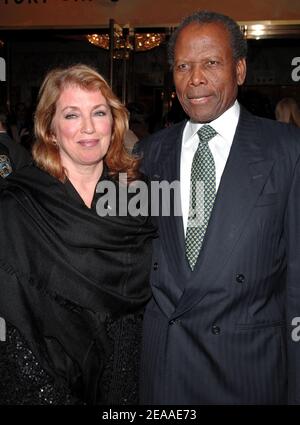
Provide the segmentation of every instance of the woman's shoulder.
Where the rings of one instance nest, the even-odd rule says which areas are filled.
[[[6,179],[8,183],[12,185],[15,184],[20,184],[24,183],[29,182],[33,183],[36,182],[44,183],[54,179],[54,178],[47,173],[42,170],[33,163],[31,163],[16,171],[9,175]]]
[[[15,196],[22,196],[22,194],[26,196],[30,196],[32,195],[36,196],[39,194],[50,194],[59,191],[63,185],[61,182],[49,174],[39,168],[34,164],[30,164],[15,172],[12,172],[8,177],[2,180],[0,185],[1,197],[5,192]]]

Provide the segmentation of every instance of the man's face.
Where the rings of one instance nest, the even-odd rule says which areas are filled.
[[[184,110],[193,121],[202,123],[212,121],[224,113],[234,102],[237,96],[238,86],[244,83],[246,72],[246,66],[245,59],[234,60],[231,46],[229,33],[221,23],[207,23],[203,24],[191,23],[182,30],[178,36],[175,47],[174,64],[173,75],[178,98]]]

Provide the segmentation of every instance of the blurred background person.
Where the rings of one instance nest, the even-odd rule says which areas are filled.
[[[64,69],[51,70],[43,82],[35,115],[35,143],[33,149],[35,164],[4,180],[0,187],[0,318],[0,404],[136,404],[141,331],[144,306],[150,297],[148,279],[151,257],[151,240],[156,231],[146,216],[119,216],[117,204],[115,215],[98,215],[98,202],[102,195],[96,191],[97,182],[109,182],[117,194],[120,189],[119,173],[127,173],[128,181],[133,182],[140,177],[138,160],[128,155],[124,147],[124,134],[128,126],[126,109],[116,97],[102,76],[90,67],[81,64]]]
[[[10,117],[10,130],[13,138],[16,142],[20,144],[29,151],[31,151],[33,142],[33,109],[27,106],[22,102],[18,102],[13,109],[13,111]]]
[[[129,128],[126,132],[124,141],[125,147],[130,154],[132,152],[135,145],[139,140],[135,133]]]
[[[30,163],[31,162],[31,158],[29,154],[23,147],[19,145],[9,136],[8,131],[8,114],[4,109],[0,109],[0,177],[3,178],[7,177],[13,170],[17,170]]]
[[[276,120],[281,122],[290,123],[300,127],[300,110],[296,100],[290,97],[286,97],[284,98],[283,98],[276,104],[275,113]]]
[[[137,143],[143,138],[149,134],[148,130],[147,115],[143,105],[138,103],[132,102],[127,105],[127,109],[129,114],[129,127],[126,132],[124,141],[125,147],[129,153],[134,153],[136,149]]]

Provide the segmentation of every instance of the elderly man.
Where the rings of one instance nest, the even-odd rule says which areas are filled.
[[[181,216],[175,215],[175,207],[169,216],[159,216],[157,221],[161,238],[155,240],[151,280],[153,298],[147,306],[144,323],[144,336],[141,372],[141,404],[280,404],[300,402],[300,353],[297,333],[293,325],[299,325],[300,306],[300,131],[295,127],[250,115],[237,101],[238,87],[244,83],[246,72],[246,44],[239,27],[231,18],[212,12],[197,12],[185,19],[171,37],[169,48],[170,59],[178,98],[189,119],[159,132],[139,143],[143,156],[143,170],[153,181],[180,181]]]

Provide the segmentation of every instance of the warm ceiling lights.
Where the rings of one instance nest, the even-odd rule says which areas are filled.
[[[159,33],[137,33],[132,36],[128,36],[124,37],[120,34],[116,32],[114,42],[114,48],[117,50],[122,49],[140,51],[146,51],[154,48],[160,45],[165,39],[165,34]],[[89,42],[97,46],[105,49],[109,49],[109,34],[91,34],[86,36]]]

